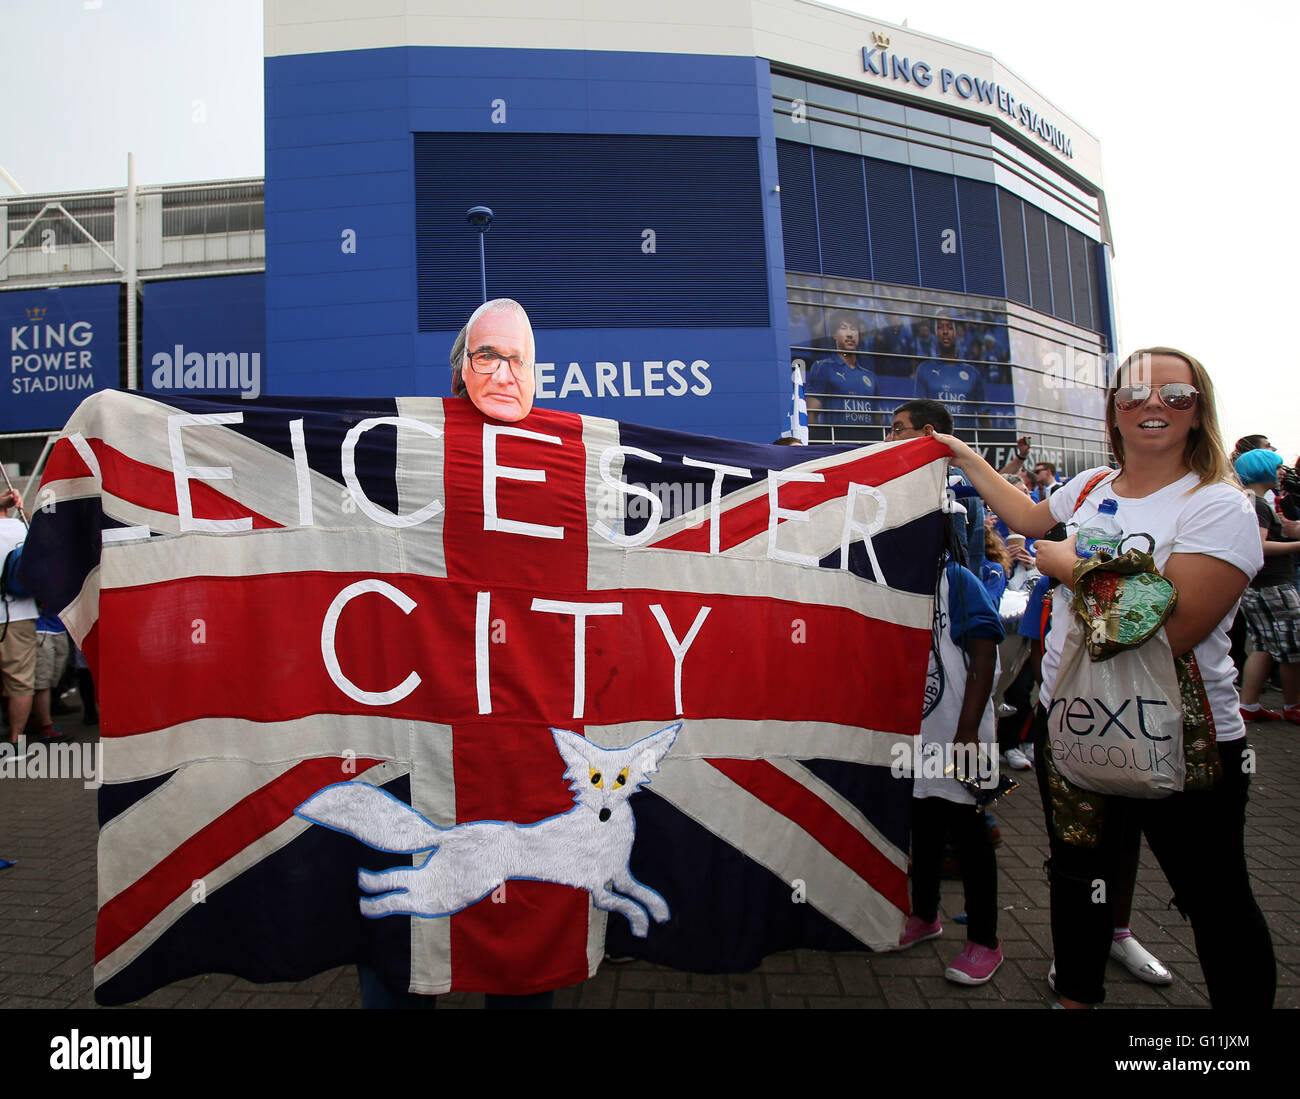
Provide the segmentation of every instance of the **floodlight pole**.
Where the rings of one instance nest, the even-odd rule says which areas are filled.
[[[135,158],[133,153],[128,152],[127,179],[125,202],[125,279],[127,299],[126,320],[126,355],[127,391],[138,389],[138,366],[136,352],[137,326],[138,322],[136,297],[138,280],[136,186]]]
[[[0,164],[0,181],[2,181],[17,195],[24,195],[26,192],[5,168]]]

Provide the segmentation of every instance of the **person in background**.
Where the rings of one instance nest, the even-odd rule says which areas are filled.
[[[1057,477],[1055,465],[1048,461],[1039,461],[1035,466],[1033,471],[1034,485],[1032,497],[1035,501],[1042,501],[1047,499],[1061,487],[1061,483]]]
[[[995,608],[998,607],[1003,594],[1007,588],[1008,578],[1013,570],[1013,564],[1007,545],[990,524],[990,520],[986,520],[985,535],[985,561],[980,578]]]
[[[74,645],[72,649],[72,659],[78,692],[83,708],[83,725],[92,726],[99,724],[99,718],[94,680],[87,661],[81,649]]]
[[[1265,499],[1266,492],[1277,483],[1276,478],[1281,459],[1274,450],[1256,448],[1240,455],[1233,464],[1238,476],[1251,492],[1264,554],[1263,565],[1242,597],[1242,610],[1245,615],[1250,639],[1255,650],[1246,659],[1242,679],[1240,709],[1244,721],[1255,722],[1283,719],[1300,726],[1300,599],[1293,582],[1295,554],[1300,551],[1300,542],[1285,539],[1300,537],[1300,522],[1279,518]],[[1264,708],[1258,700],[1275,660],[1280,669],[1284,708],[1281,714]]]
[[[1268,1008],[1274,1000],[1277,970],[1269,928],[1253,896],[1244,850],[1245,813],[1250,781],[1244,728],[1234,688],[1226,629],[1236,603],[1263,560],[1259,529],[1232,482],[1218,427],[1212,382],[1203,366],[1189,354],[1169,348],[1150,348],[1134,353],[1120,366],[1106,412],[1109,440],[1120,468],[1084,471],[1049,499],[1031,504],[965,443],[951,436],[939,437],[975,486],[1015,531],[1040,538],[1036,557],[1041,572],[1060,581],[1041,668],[1043,683],[1033,725],[1039,782],[1049,837],[1052,920],[1057,972],[1052,976],[1062,1007],[1087,1007],[1103,1001],[1105,964],[1115,946],[1115,899],[1124,869],[1117,834],[1135,825],[1142,831],[1174,891],[1179,909],[1190,919],[1211,1005],[1218,1009]],[[1074,538],[1059,542],[1041,539],[1058,523],[1085,525],[1097,515],[1103,498],[1116,499],[1121,530],[1151,536],[1155,562],[1180,595],[1164,630],[1175,659],[1191,652],[1213,725],[1221,765],[1207,788],[1187,789],[1156,800],[1104,794],[1100,817],[1092,826],[1097,846],[1069,844],[1056,828],[1046,769],[1048,737],[1046,710],[1053,698],[1069,615],[1076,552]],[[1100,880],[1112,886],[1099,896],[1094,883]]]
[[[915,399],[898,406],[894,412],[887,439],[891,441],[902,440],[938,433],[949,434],[953,431],[953,416],[941,402],[927,399]],[[978,578],[984,562],[984,507],[979,495],[970,494],[969,483],[963,474],[956,471],[967,491],[957,501],[965,511],[965,518],[958,512],[951,516],[954,541],[963,547],[966,555],[965,564]]]
[[[965,947],[945,970],[945,977],[956,984],[979,985],[989,982],[1004,960],[997,932],[997,868],[991,833],[972,793],[956,779],[924,759],[936,759],[964,774],[978,773],[983,784],[997,783],[994,717],[990,695],[996,675],[996,648],[1004,634],[997,610],[973,572],[949,560],[942,571],[936,600],[929,680],[938,684],[937,693],[927,689],[921,729],[923,759],[915,765],[912,811],[912,914],[907,920],[898,948],[905,949],[943,934],[938,912],[945,835],[951,835],[962,879],[967,917]]]
[[[66,740],[66,735],[53,724],[51,705],[52,692],[62,679],[69,652],[69,639],[66,629],[58,616],[43,609],[36,623],[37,648],[32,715],[38,739],[50,741]]]
[[[34,692],[37,645],[36,628],[38,609],[34,598],[5,592],[0,613],[0,681],[8,698],[7,711],[10,729],[9,741],[15,745],[24,733],[31,711]],[[20,519],[9,517],[10,510],[22,510],[22,496],[15,490],[0,491],[0,567],[26,538],[26,527]]]
[[[1237,440],[1231,457],[1234,463],[1238,457],[1250,451],[1258,449],[1274,450],[1274,448],[1266,435],[1260,434],[1251,434]]]
[[[1240,690],[1243,681],[1243,677],[1247,655],[1247,645],[1248,628],[1244,607],[1239,606],[1228,634],[1231,648],[1231,656],[1236,672],[1236,684]],[[1274,450],[1267,436],[1262,434],[1251,434],[1238,439],[1229,460],[1234,464],[1242,455],[1255,450]],[[1271,489],[1266,495],[1267,502],[1271,504],[1275,501]],[[1269,677],[1280,685],[1276,671]]]
[[[1024,462],[1028,456],[1031,440],[1030,436],[1022,436],[1016,440],[1014,453],[999,472],[1005,475],[1013,475],[1018,474],[1022,471]]]
[[[1280,482],[1287,477],[1292,477],[1294,486],[1294,478],[1300,466],[1293,466],[1288,470],[1279,469],[1280,487],[1286,489],[1278,497],[1277,508],[1279,515],[1286,519],[1300,520],[1300,493],[1296,492],[1295,487],[1288,488]],[[1296,460],[1300,464],[1300,457]]]
[[[1275,503],[1275,510],[1281,519],[1300,520],[1300,475],[1296,471],[1296,466],[1289,467],[1279,467],[1278,476],[1279,489]],[[1300,590],[1300,555],[1294,558],[1296,566],[1293,576],[1294,585]]]

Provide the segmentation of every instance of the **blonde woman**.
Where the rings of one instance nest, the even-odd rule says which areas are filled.
[[[1096,849],[1067,845],[1052,833],[1050,814],[1052,921],[1056,955],[1056,988],[1063,1007],[1088,1007],[1104,1000],[1104,976],[1114,928],[1112,888],[1098,904],[1095,880],[1119,881],[1116,835],[1139,826],[1171,885],[1179,908],[1190,919],[1211,1002],[1215,1008],[1271,1007],[1276,985],[1276,967],[1268,928],[1252,894],[1244,853],[1244,820],[1249,778],[1242,766],[1246,746],[1226,632],[1243,591],[1263,562],[1255,514],[1231,477],[1216,418],[1212,382],[1200,362],[1183,352],[1161,346],[1134,353],[1120,368],[1106,407],[1108,435],[1120,469],[1084,471],[1042,503],[1028,500],[959,439],[939,435],[974,486],[1011,529],[1039,539],[1060,521],[1085,526],[1106,498],[1115,499],[1123,532],[1151,534],[1156,565],[1178,590],[1180,599],[1164,630],[1175,657],[1193,652],[1208,700],[1223,772],[1211,789],[1179,792],[1163,799],[1133,799],[1105,794],[1105,815]],[[1072,539],[1037,542],[1038,569],[1060,582],[1054,597],[1053,625],[1045,641],[1040,702],[1033,721],[1041,791],[1045,786],[1046,707],[1051,703],[1068,617],[1076,543]],[[1107,473],[1076,509],[1083,488],[1099,473]]]

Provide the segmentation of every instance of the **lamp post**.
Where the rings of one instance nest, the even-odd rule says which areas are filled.
[[[493,211],[485,206],[474,206],[467,211],[467,221],[475,228],[479,235],[480,253],[480,268],[482,297],[484,304],[488,300],[486,284],[486,273],[484,236],[491,226],[494,216]]]

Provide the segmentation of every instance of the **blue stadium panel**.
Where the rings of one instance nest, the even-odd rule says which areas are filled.
[[[958,213],[961,229],[960,236],[966,293],[1000,298],[1007,296],[1003,266],[1003,253],[997,188],[993,184],[959,177],[956,181],[958,200]]]
[[[478,239],[466,226],[465,210],[486,204],[498,214],[486,239],[490,292],[508,280],[510,294],[526,302],[535,328],[706,327],[766,327],[769,321],[765,240],[756,141],[747,138],[493,132],[415,135],[416,244],[420,330],[434,331],[457,327],[480,302]],[[527,166],[524,188],[505,165]]]
[[[277,393],[448,394],[446,354],[450,338],[479,300],[478,239],[464,220],[468,205],[493,205],[498,219],[486,239],[489,291],[527,297],[539,327],[539,354],[555,365],[547,405],[656,425],[767,440],[777,433],[790,398],[786,320],[771,313],[784,299],[784,271],[769,67],[764,59],[618,52],[406,47],[268,58],[265,65],[267,112],[267,352]],[[448,163],[432,166],[457,193],[447,224],[425,223],[426,328],[420,327],[420,266],[417,245],[417,198],[416,139],[441,144]],[[691,393],[665,392],[667,363],[707,364],[708,386],[687,370]],[[560,398],[571,364],[580,364],[593,395],[576,383]],[[613,361],[618,384],[599,389],[596,372]]]
[[[817,209],[813,178],[812,151],[810,146],[778,140],[777,147],[781,193],[781,214],[786,267],[790,270],[811,273],[820,273],[822,269],[819,246]]]
[[[1105,336],[1109,350],[1114,351],[1118,348],[1114,328],[1114,319],[1111,313],[1109,287],[1111,280],[1110,268],[1105,246],[1098,243],[1091,243],[1087,250],[1087,258],[1089,273],[1089,284],[1094,293],[1094,307],[1096,319],[1096,329]]]
[[[416,391],[411,350],[413,270],[409,240],[414,217],[406,49],[390,49],[267,58],[265,64],[267,174],[265,187],[267,359],[275,393],[391,395]]]
[[[816,186],[817,220],[823,274],[870,280],[872,274],[867,217],[867,207],[862,156],[815,146],[812,151]]]
[[[910,170],[907,166],[866,157],[866,173],[872,266],[875,281],[920,286],[917,251],[916,226]]]
[[[915,167],[911,170],[916,219],[917,246],[920,263],[921,285],[930,288],[961,292],[965,291],[955,177]]]

